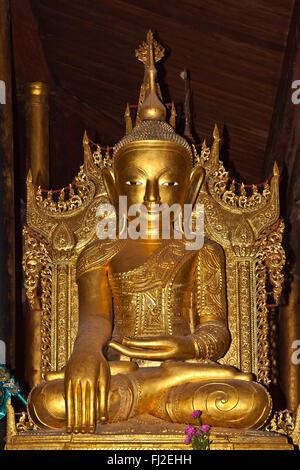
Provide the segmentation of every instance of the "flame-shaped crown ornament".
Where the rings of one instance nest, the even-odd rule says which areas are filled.
[[[114,148],[114,158],[119,157],[124,146],[134,142],[145,141],[158,141],[171,142],[179,145],[183,147],[182,151],[187,153],[193,161],[193,155],[189,143],[182,137],[175,132],[172,126],[165,121],[166,117],[166,109],[162,101],[159,84],[156,82],[157,72],[155,66],[155,62],[159,61],[164,55],[164,49],[158,42],[153,39],[153,33],[149,30],[146,40],[139,47],[136,51],[136,56],[145,66],[144,80],[141,89],[137,118],[135,127],[131,130],[131,122],[128,107],[126,109],[125,116],[127,119],[127,130],[131,131],[117,143]],[[173,121],[174,119],[174,111],[173,113]]]
[[[166,117],[166,109],[165,107],[157,95],[157,86],[156,81],[157,73],[154,62],[160,60],[164,54],[164,50],[155,40],[155,45],[153,39],[153,35],[150,30],[147,35],[147,41],[142,43],[142,45],[136,51],[136,57],[144,63],[145,67],[144,83],[146,90],[146,97],[139,111],[139,116],[141,120],[159,120],[164,121]]]

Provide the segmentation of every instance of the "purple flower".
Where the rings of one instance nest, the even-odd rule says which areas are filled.
[[[189,445],[190,443],[191,437],[189,434],[185,439],[185,441],[184,441],[186,445]]]
[[[201,430],[204,434],[205,433],[209,431],[210,427],[210,425],[204,425],[206,424],[202,425]]]
[[[193,419],[194,418],[201,417],[199,416],[203,413],[199,410],[194,410],[192,414],[189,416]]]
[[[185,430],[185,434],[187,434],[189,438],[194,434],[195,434],[195,428],[193,426],[189,425]]]

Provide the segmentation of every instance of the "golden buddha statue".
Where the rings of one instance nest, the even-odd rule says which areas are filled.
[[[187,249],[188,240],[175,238],[174,219],[170,219],[170,239],[162,238],[161,223],[154,226],[151,221],[158,205],[194,205],[201,189],[205,174],[203,167],[198,165],[193,168],[193,154],[187,141],[176,133],[171,125],[166,122],[166,110],[162,102],[156,78],[155,62],[161,58],[162,50],[149,32],[146,41],[136,53],[146,66],[143,87],[144,96],[138,112],[138,122],[114,148],[113,165],[102,170],[103,181],[110,201],[118,213],[119,196],[127,196],[128,205],[143,204],[147,207],[148,238],[123,238],[120,231],[115,239],[95,239],[82,250],[77,258],[76,277],[78,286],[79,316],[78,330],[73,350],[65,366],[59,371],[48,371],[43,382],[32,389],[28,401],[28,409],[32,420],[40,428],[62,429],[76,433],[94,433],[97,423],[121,422],[144,413],[175,423],[192,423],[191,412],[201,409],[203,422],[210,425],[234,428],[259,428],[267,421],[271,410],[271,399],[266,387],[254,381],[253,373],[240,371],[235,367],[217,362],[228,350],[231,340],[227,322],[227,303],[225,257],[223,247],[206,237],[202,249]]]

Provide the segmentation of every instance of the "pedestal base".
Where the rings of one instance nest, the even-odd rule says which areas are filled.
[[[57,431],[25,431],[11,434],[7,436],[6,450],[13,450],[140,450],[191,450],[191,447],[184,444],[184,430],[186,425],[168,423],[148,415],[143,415],[122,423],[116,423],[98,426],[95,434],[69,434]],[[286,437],[277,433],[245,429],[235,430],[227,428],[211,428],[212,450],[291,450],[295,449],[288,441]]]

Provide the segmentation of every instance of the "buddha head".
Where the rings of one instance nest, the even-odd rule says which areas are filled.
[[[190,146],[186,140],[175,132],[172,126],[165,121],[167,110],[158,96],[158,86],[156,82],[156,71],[154,63],[155,56],[161,56],[161,49],[157,42],[153,40],[151,30],[147,36],[147,43],[143,43],[138,52],[145,65],[145,73],[143,87],[146,92],[144,100],[138,112],[139,121],[133,129],[114,146],[113,167],[103,169],[103,179],[111,202],[117,209],[119,196],[126,196],[128,207],[134,204],[142,204],[146,207],[149,215],[156,210],[157,205],[166,205],[170,208],[174,203],[183,208],[184,203],[194,205],[204,177],[204,169],[199,167],[193,170],[193,156]]]

